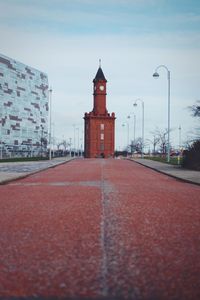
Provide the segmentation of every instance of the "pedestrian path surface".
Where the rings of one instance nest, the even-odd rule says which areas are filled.
[[[168,163],[163,163],[147,159],[142,159],[136,158],[138,159],[130,159],[146,167],[153,169],[157,171],[184,181],[197,184],[200,185],[200,171],[197,171],[185,169],[180,166],[167,164]]]
[[[40,161],[20,162],[4,162],[0,163],[0,184],[3,184],[16,179],[22,178],[39,171],[53,167],[57,165],[65,163],[73,159],[69,157],[60,157],[62,158],[57,158],[50,160]]]
[[[51,167],[64,163],[73,159],[69,157],[56,158],[49,161],[31,162],[18,162],[0,163],[0,184],[3,184],[13,180],[25,177],[33,173],[44,170]],[[130,160],[134,161],[142,165],[157,171],[184,181],[200,185],[200,171],[196,171],[192,170],[184,169],[179,166],[176,166],[151,160],[143,159],[138,158],[136,159],[131,158]]]
[[[75,160],[0,186],[0,299],[31,299],[116,300],[122,299],[141,300],[167,300],[171,299],[192,300],[200,299],[199,279],[200,275],[200,259],[199,255],[200,243],[199,237],[200,219],[200,186],[179,181],[128,160],[102,159],[75,159]]]

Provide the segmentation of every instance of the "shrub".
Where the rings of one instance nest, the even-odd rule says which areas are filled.
[[[200,140],[196,140],[188,149],[189,150],[185,150],[183,156],[183,167],[191,169],[200,171]]]

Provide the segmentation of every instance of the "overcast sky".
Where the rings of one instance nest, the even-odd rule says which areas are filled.
[[[129,121],[130,139],[133,139],[133,113],[136,113],[136,137],[141,136],[142,108],[139,101],[137,108],[133,107],[134,100],[138,98],[144,100],[145,110],[145,139],[152,139],[152,133],[156,127],[163,131],[167,126],[167,73],[165,69],[159,69],[160,78],[156,80],[151,76],[158,65],[163,64],[167,66],[171,73],[171,112],[172,144],[177,147],[179,140],[179,126],[181,126],[182,142],[190,138],[198,125],[197,121],[191,115],[187,107],[194,104],[200,97],[200,0],[50,0],[0,0],[0,53],[10,57],[47,73],[53,92],[52,97],[53,105],[52,109],[55,135],[58,139],[73,139],[74,133],[73,123],[79,128],[80,136],[83,129],[83,114],[92,110],[93,102],[93,80],[96,74],[101,58],[103,71],[107,81],[107,107],[109,112],[116,112],[116,149],[122,149],[127,142],[127,127],[122,125],[128,121],[127,116],[131,115]],[[78,135],[78,130],[76,130],[76,140]]]

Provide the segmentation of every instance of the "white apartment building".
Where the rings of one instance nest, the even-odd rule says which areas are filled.
[[[5,56],[0,54],[0,157],[23,156],[31,156],[44,155],[47,149],[48,133],[48,78],[45,73]]]

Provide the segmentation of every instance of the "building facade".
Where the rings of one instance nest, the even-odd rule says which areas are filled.
[[[0,153],[1,157],[18,156],[31,156],[44,155],[47,149],[48,131],[48,78],[45,73],[23,64],[5,56],[0,54]]]
[[[115,113],[109,114],[106,107],[106,88],[107,81],[100,66],[95,77],[93,81],[93,92],[94,90],[93,97],[94,97],[93,104],[93,109],[90,113],[85,113],[84,119],[85,121],[85,143],[84,152],[86,158],[96,158],[100,157],[105,158],[112,157],[114,156],[115,122]]]

